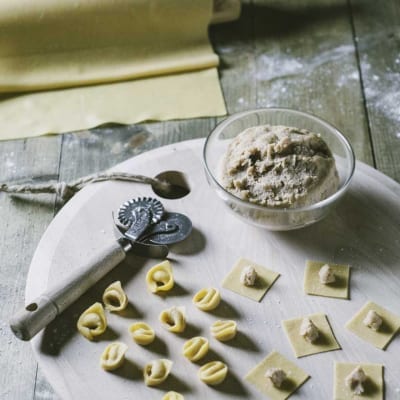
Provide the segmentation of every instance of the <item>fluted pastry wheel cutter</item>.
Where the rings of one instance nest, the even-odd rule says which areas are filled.
[[[165,258],[169,253],[168,245],[182,241],[189,236],[192,226],[190,219],[183,214],[166,212],[160,200],[148,197],[140,197],[126,201],[120,206],[115,224],[116,239],[110,248],[105,249],[93,260],[89,261],[86,265],[70,275],[66,281],[61,281],[18,312],[10,321],[10,326],[15,335],[22,340],[29,340],[45,327],[84,293],[115,267],[124,260],[128,251],[132,251],[138,255],[153,258]]]

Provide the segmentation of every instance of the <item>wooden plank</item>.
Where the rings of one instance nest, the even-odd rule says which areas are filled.
[[[372,0],[360,2],[350,1],[356,39],[356,45],[359,56],[366,103],[369,119],[369,123],[376,163],[378,169],[400,182],[400,45],[398,31],[400,16],[400,2],[396,0],[388,0],[379,4]]]
[[[0,193],[0,219],[2,223],[2,228],[0,232],[0,252],[2,256],[0,272],[0,300],[2,304],[0,311],[0,372],[0,398],[10,400],[18,400],[32,397],[34,390],[37,364],[33,357],[29,343],[22,342],[14,337],[8,326],[8,321],[13,312],[24,305],[24,297],[26,276],[31,259],[40,238],[42,234],[53,217],[54,211],[54,196],[43,195],[33,198],[24,196],[14,197]],[[3,182],[34,181],[58,178],[59,154],[61,137],[46,137],[37,139],[2,142],[0,148],[0,175]]]
[[[242,111],[256,107],[256,69],[254,49],[254,20],[253,7],[251,1],[247,0],[242,2],[242,11],[240,19],[231,23],[211,27],[210,32],[210,36],[215,50],[220,58],[220,68],[219,66],[220,79],[226,103],[228,114]]]
[[[372,165],[373,161],[362,97],[351,26],[349,21],[346,1],[329,0],[319,1],[302,0],[291,2],[256,0],[254,6],[255,42],[257,61],[257,106],[282,106],[310,112],[325,119],[343,132],[351,142],[359,159]]]

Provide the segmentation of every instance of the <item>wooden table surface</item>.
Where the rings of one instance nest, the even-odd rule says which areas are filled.
[[[385,0],[378,3],[374,0],[289,0],[285,1],[251,0],[244,1],[241,18],[237,22],[212,27],[210,34],[213,45],[221,60],[220,76],[229,114],[257,107],[283,106],[313,113],[332,123],[350,139],[358,159],[367,163],[400,182],[400,24],[400,2],[396,0]],[[100,128],[82,132],[24,140],[0,142],[0,179],[5,182],[48,181],[67,181],[108,168],[142,152],[167,144],[193,138],[205,137],[218,121],[215,117],[198,119]],[[8,196],[1,194],[0,199],[1,240],[0,287],[0,399],[57,399],[33,357],[29,344],[17,340],[9,330],[8,319],[24,302],[24,289],[30,261],[41,236],[59,208],[56,197],[44,194],[34,198]]]

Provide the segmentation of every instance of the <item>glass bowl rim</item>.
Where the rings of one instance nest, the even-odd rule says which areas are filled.
[[[240,204],[245,207],[255,209],[261,211],[265,211],[283,214],[289,212],[293,213],[309,211],[324,207],[338,200],[346,191],[354,174],[355,168],[355,155],[352,146],[346,137],[334,126],[323,119],[313,114],[289,108],[279,107],[272,107],[270,108],[258,108],[232,114],[215,126],[206,138],[203,148],[203,163],[206,171],[216,186],[226,194],[232,201]],[[350,171],[343,185],[334,193],[325,199],[311,205],[294,208],[277,208],[259,205],[245,201],[235,196],[229,192],[219,183],[210,169],[207,162],[206,151],[211,137],[217,132],[219,132],[234,121],[245,116],[261,112],[275,112],[273,111],[286,112],[313,119],[330,130],[339,137],[345,148],[349,156],[350,164]]]

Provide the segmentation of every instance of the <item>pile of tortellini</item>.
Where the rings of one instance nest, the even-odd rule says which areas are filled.
[[[77,323],[77,329],[86,339],[93,340],[107,330],[107,321],[105,309],[111,312],[121,312],[128,306],[128,298],[121,285],[121,281],[116,281],[105,289],[102,299],[104,304],[97,302],[84,311],[80,316]],[[174,278],[171,263],[167,260],[150,268],[146,276],[146,283],[148,290],[152,293],[157,293],[169,291],[174,287]],[[144,366],[143,371],[144,383],[148,386],[157,386],[166,380],[171,372],[173,364],[169,359],[158,359],[151,361]],[[112,371],[122,366],[128,346],[121,342],[113,342],[105,348],[100,358],[100,366],[107,371]],[[201,366],[198,371],[198,376],[201,381],[209,385],[217,385],[223,382],[228,373],[228,366],[221,361],[211,361]],[[160,312],[159,321],[164,328],[173,333],[180,333],[184,331],[186,326],[185,307],[173,307]],[[209,350],[209,342],[207,338],[200,336],[190,338],[183,344],[182,353],[189,361],[196,362],[205,357]],[[203,288],[194,295],[193,304],[202,311],[212,311],[220,304],[221,298],[218,288]],[[143,320],[130,325],[128,329],[132,340],[141,346],[150,345],[155,339],[155,330]],[[237,332],[237,323],[232,320],[218,320],[213,323],[210,328],[211,335],[216,339],[222,342],[233,339]],[[162,400],[183,400],[183,395],[172,391],[165,394]]]

